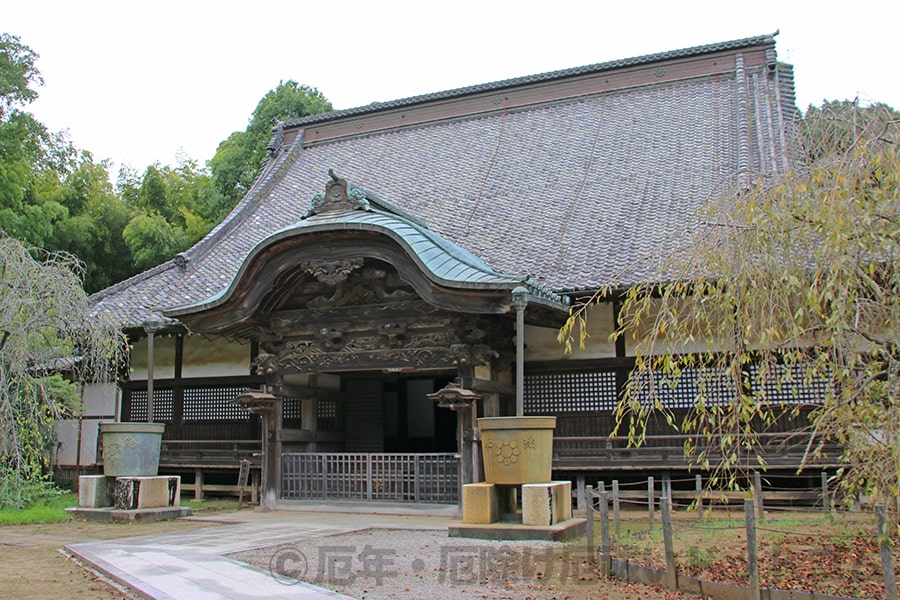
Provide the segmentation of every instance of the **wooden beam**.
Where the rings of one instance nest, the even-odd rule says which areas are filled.
[[[459,381],[461,387],[478,392],[508,395],[515,395],[516,391],[514,384],[506,382],[500,382],[470,377],[461,377]]]
[[[281,442],[340,442],[344,440],[344,432],[313,431],[298,429],[282,429],[279,433],[278,440]]]
[[[302,399],[307,399],[326,400],[336,402],[342,402],[345,397],[344,393],[339,391],[323,388],[312,388],[287,384],[282,385],[282,391],[285,396]]]

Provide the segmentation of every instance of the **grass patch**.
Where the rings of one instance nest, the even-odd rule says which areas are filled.
[[[70,520],[72,516],[65,512],[65,508],[77,505],[77,495],[73,493],[67,493],[52,499],[40,502],[22,509],[0,508],[0,525],[19,525],[58,522]]]

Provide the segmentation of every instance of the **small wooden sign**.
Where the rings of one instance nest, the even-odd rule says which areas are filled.
[[[243,459],[240,463],[238,482],[239,492],[239,499],[238,510],[240,510],[242,506],[244,490],[247,486],[251,464],[249,460]]]

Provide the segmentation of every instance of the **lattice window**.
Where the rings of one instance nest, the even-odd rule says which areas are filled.
[[[810,376],[806,374],[807,365],[776,365],[774,371],[768,378],[764,386],[760,380],[758,367],[750,367],[751,385],[754,396],[771,404],[823,403],[830,384],[830,378],[822,375]]]
[[[318,403],[317,412],[318,419],[333,419],[337,417],[337,402],[333,400],[326,400],[320,399]]]
[[[617,400],[615,371],[591,371],[589,372],[574,372],[526,374],[524,385],[524,409],[527,414],[535,414],[613,410]]]
[[[173,418],[174,398],[174,389],[154,389],[153,398],[153,422],[172,422]],[[141,390],[132,390],[130,394],[130,420],[133,422],[143,422],[147,421],[147,404],[148,394],[146,389]]]
[[[302,417],[302,402],[300,398],[288,397],[284,397],[282,405],[283,415],[283,419],[287,420],[290,419],[296,419],[299,421]]]
[[[644,406],[648,406],[652,402],[658,402],[663,406],[670,409],[689,408],[693,407],[701,396],[706,405],[725,404],[734,397],[732,380],[722,370],[686,368],[677,376],[668,375],[660,371],[644,371],[634,372],[631,376],[637,380],[637,387],[632,386],[632,391]]]
[[[184,421],[225,420],[248,420],[251,414],[229,401],[248,389],[245,387],[227,386],[229,387],[201,388],[189,388],[184,390]]]

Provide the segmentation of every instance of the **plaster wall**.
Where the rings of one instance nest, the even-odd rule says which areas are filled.
[[[187,378],[226,376],[241,376],[250,374],[251,347],[249,343],[242,344],[221,338],[211,338],[195,335],[184,336],[183,347],[182,377]],[[172,336],[156,336],[154,342],[154,379],[175,378],[175,354],[176,338]],[[146,338],[133,345],[131,356],[131,380],[147,380],[147,342]]]
[[[615,343],[609,339],[614,330],[613,323],[613,308],[611,302],[598,305],[594,305],[588,308],[587,329],[589,336],[586,341],[584,349],[579,348],[578,337],[578,332],[573,332],[574,336],[573,353],[566,354],[564,345],[557,340],[558,329],[532,326],[526,326],[526,344],[525,361],[554,360],[577,360],[603,358],[612,358],[616,357]]]
[[[54,456],[54,463],[61,466],[91,466],[97,464],[99,441],[99,422],[117,420],[119,395],[116,384],[87,384],[82,387],[82,398],[83,406],[81,419],[68,419],[57,421],[54,426],[56,441]]]
[[[579,329],[572,332],[573,350],[570,354],[566,354],[564,345],[557,340],[558,329],[530,326],[526,326],[526,361],[599,359],[616,357],[615,341],[609,339],[615,330],[613,306],[610,301],[587,307],[586,330],[588,334],[584,348],[579,347]],[[654,353],[693,353],[709,351],[726,351],[729,346],[729,341],[723,338],[705,338],[699,331],[699,325],[693,340],[676,339],[672,338],[663,340]],[[629,330],[624,337],[625,356],[635,357],[638,341],[645,338],[650,326],[655,321],[658,308],[657,302],[656,311],[644,318],[641,326]],[[715,312],[710,318],[715,319]]]

